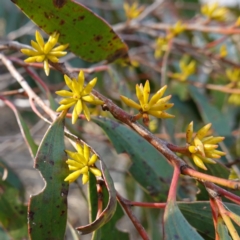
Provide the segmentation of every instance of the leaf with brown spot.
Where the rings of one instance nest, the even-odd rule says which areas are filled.
[[[68,183],[63,180],[69,174],[66,162],[67,156],[64,150],[65,149],[64,140],[64,116],[60,115],[50,127],[43,138],[36,156],[35,162],[35,166],[40,172],[45,182],[45,187],[40,193],[31,197],[29,202],[28,215],[28,225],[30,238],[35,240],[50,239],[64,239],[67,217],[67,205]]]
[[[70,0],[30,0],[32,1],[24,0],[19,0],[14,2],[32,21],[46,32],[46,33],[51,34],[55,31],[60,32],[59,43],[64,44],[69,43],[69,50],[71,51],[85,60],[91,62],[96,62],[104,60],[111,62],[118,58],[127,56],[128,48],[127,46],[113,30],[109,24],[105,20],[98,16],[89,9],[77,2]],[[91,54],[90,51],[94,51],[94,54]]]

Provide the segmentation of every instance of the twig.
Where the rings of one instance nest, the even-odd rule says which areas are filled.
[[[221,178],[213,176],[199,172],[187,166],[188,167],[183,167],[181,168],[181,172],[182,174],[190,176],[202,182],[208,181],[214,183],[230,188],[235,190],[240,189],[240,182],[238,182]]]
[[[13,65],[11,61],[10,61],[2,54],[0,54],[0,58],[11,74],[18,82],[21,86],[26,92],[31,100],[32,101],[36,102],[47,114],[49,116],[54,120],[56,117],[56,113],[47,106],[46,105],[42,100],[40,97],[38,97],[28,84],[26,80],[21,76]]]
[[[168,47],[166,52],[164,54],[162,63],[161,76],[161,86],[162,86],[166,85],[167,77],[168,61],[172,47],[172,41],[171,39],[168,43]]]
[[[142,238],[144,240],[149,240],[149,238],[145,230],[141,224],[133,213],[130,206],[128,204],[128,200],[124,199],[118,192],[117,194],[117,198],[119,202],[124,209],[128,216],[131,220],[138,232]]]

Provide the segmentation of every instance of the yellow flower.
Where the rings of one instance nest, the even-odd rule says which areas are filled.
[[[231,83],[227,85],[230,88],[240,89],[240,69],[234,68],[236,69],[228,69],[226,70],[226,74],[228,78],[231,82]],[[228,101],[231,104],[240,106],[240,94],[234,93],[229,96]]]
[[[80,71],[77,81],[76,79],[72,79],[72,80],[66,75],[64,75],[64,77],[66,84],[72,92],[64,90],[58,91],[56,91],[56,94],[66,98],[60,101],[59,103],[61,106],[55,111],[62,111],[68,109],[74,105],[75,105],[73,110],[72,117],[72,124],[74,124],[77,120],[79,114],[83,111],[84,115],[85,115],[87,120],[89,121],[90,119],[90,115],[89,110],[86,104],[87,103],[93,104],[96,105],[100,105],[104,102],[100,100],[91,94],[91,92],[97,81],[97,77],[92,80],[84,87],[84,75],[83,71]]]
[[[148,125],[149,119],[148,114],[154,116],[158,118],[173,118],[174,116],[169,114],[163,111],[170,108],[175,104],[171,103],[167,103],[167,102],[171,97],[171,95],[161,98],[166,90],[167,86],[162,87],[158,92],[154,94],[150,100],[149,101],[150,89],[149,81],[147,80],[144,86],[144,88],[142,84],[138,85],[136,85],[136,95],[140,103],[141,104],[139,104],[128,98],[124,96],[120,96],[121,100],[127,105],[136,109],[141,113],[138,114],[139,118],[143,117],[144,122],[147,126]]]
[[[201,13],[207,17],[212,20],[220,21],[224,21],[226,18],[227,12],[228,14],[228,9],[224,7],[219,7],[219,5],[216,1],[216,3],[212,3],[206,4],[201,7]]]
[[[220,57],[222,58],[226,57],[228,53],[226,45],[222,45],[220,48]]]
[[[68,46],[68,44],[62,45],[57,46],[59,47],[52,48],[57,44],[59,36],[59,33],[55,32],[50,36],[48,41],[45,45],[45,43],[41,35],[37,30],[36,33],[36,42],[32,40],[31,43],[33,50],[27,49],[21,49],[21,52],[31,57],[28,58],[24,61],[28,63],[37,62],[44,62],[44,69],[47,76],[49,75],[49,65],[48,61],[54,62],[54,63],[58,62],[58,58],[66,55],[67,53],[68,52],[63,52]]]
[[[126,16],[129,19],[133,19],[138,17],[143,10],[143,7],[138,7],[138,3],[136,2],[135,2],[131,5],[127,4],[129,3],[124,3],[123,6]]]
[[[186,81],[189,76],[193,74],[196,70],[196,61],[192,60],[188,65],[187,62],[187,61],[185,57],[184,57],[180,60],[179,65],[180,69],[180,73],[174,73],[170,76],[173,78],[175,78],[181,81]]]
[[[162,56],[164,52],[168,50],[168,40],[165,38],[159,37],[156,41],[156,46],[154,55],[156,59],[158,59]]]
[[[235,82],[240,81],[240,69],[236,68],[232,69],[228,69],[226,70],[226,74],[229,80],[233,82]]]
[[[231,104],[239,106],[240,104],[240,94],[231,94],[228,99],[228,102]],[[240,85],[239,88],[240,90]]]
[[[225,153],[216,149],[218,148],[218,143],[224,140],[224,137],[219,137],[207,136],[209,135],[209,131],[211,127],[211,123],[208,124],[203,127],[200,130],[199,129],[193,139],[193,122],[191,122],[188,126],[186,132],[186,140],[188,148],[188,149],[195,164],[200,168],[207,170],[206,165],[205,167],[204,162],[207,163],[214,164],[216,163],[212,158],[216,159],[221,157],[225,155]]]
[[[174,37],[178,36],[180,34],[184,31],[185,31],[186,27],[181,21],[178,21],[176,24],[171,27],[168,34],[166,38],[170,40],[171,39]]]
[[[89,178],[89,171],[91,171],[94,175],[99,177],[102,175],[100,170],[95,167],[95,161],[96,163],[98,157],[94,153],[90,158],[90,150],[88,146],[84,144],[83,148],[78,142],[76,145],[77,152],[73,152],[66,150],[67,153],[70,158],[65,162],[69,165],[68,166],[70,171],[74,171],[68,175],[64,180],[64,181],[68,181],[70,183],[74,182],[81,174],[83,174],[82,179],[82,183],[84,184],[88,182]]]

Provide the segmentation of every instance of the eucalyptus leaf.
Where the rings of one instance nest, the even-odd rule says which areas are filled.
[[[67,156],[64,150],[65,149],[64,140],[64,114],[60,114],[53,124],[50,126],[40,144],[36,157],[34,167],[39,170],[46,185],[40,193],[31,197],[29,202],[28,215],[29,232],[31,239],[37,240],[48,239],[62,240],[64,237],[67,220],[67,205],[68,183],[64,181],[69,172],[66,162]]]

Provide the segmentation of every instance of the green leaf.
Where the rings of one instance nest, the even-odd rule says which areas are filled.
[[[25,139],[26,142],[28,146],[30,152],[33,157],[35,156],[38,149],[38,145],[35,142],[29,130],[29,128],[21,116],[18,112],[15,113],[20,129],[22,134]]]
[[[189,203],[179,202],[178,205],[180,209],[184,216],[193,227],[200,233],[205,237],[205,236],[210,238],[211,239],[215,239],[215,232],[213,224],[211,208],[210,207],[209,201],[199,201],[197,202],[193,202]],[[233,212],[238,215],[240,215],[240,206],[237,205],[232,203],[225,203],[227,202],[223,203]],[[240,228],[240,227],[236,226],[237,231],[239,232]]]
[[[13,240],[27,239],[28,234],[27,227],[27,206],[23,205],[22,199],[24,192],[23,186],[20,180],[17,176],[5,163],[1,161],[0,164],[0,210],[0,225],[3,229],[0,230],[0,239],[6,239],[7,233]],[[6,176],[6,178],[2,179],[3,176]]]
[[[223,136],[230,136],[231,134],[231,130],[228,117],[226,114],[224,115],[213,105],[209,102],[205,95],[202,94],[197,88],[193,86],[189,86],[189,91],[193,99],[197,105],[200,113],[205,123],[212,123],[212,127],[217,134]]]
[[[65,149],[64,140],[64,116],[60,115],[50,127],[46,133],[40,145],[35,161],[34,167],[39,170],[45,182],[45,187],[40,193],[30,198],[28,215],[30,238],[35,240],[50,239],[60,240],[64,239],[67,217],[67,205],[68,183],[63,180],[68,174],[68,167],[64,160],[67,160],[67,156],[64,150]]]
[[[167,240],[177,239],[182,240],[201,240],[203,239],[196,231],[188,222],[182,214],[177,205],[175,201],[169,200],[165,209],[164,216],[164,239]]]
[[[108,136],[112,142],[115,148],[118,153],[127,153],[131,156],[132,164],[129,171],[135,179],[145,190],[149,194],[161,200],[165,200],[168,192],[169,186],[172,176],[172,168],[165,159],[153,146],[140,136],[136,133],[130,129],[112,120],[105,118],[99,117],[97,118],[93,118],[93,121],[99,125],[105,132]]]
[[[219,218],[217,222],[217,231],[219,235],[220,239],[228,240],[232,240],[233,239],[229,236],[227,227],[226,226],[224,223],[222,218]]]
[[[92,62],[100,61],[106,59],[110,62],[118,58],[127,54],[128,48],[113,30],[103,19],[84,6],[77,2],[69,0],[52,0],[54,1],[44,0],[41,1],[37,0],[12,0],[30,19],[47,33],[51,34],[55,31],[60,32],[59,42],[63,44],[69,43],[69,50],[78,55],[87,61]]]
[[[116,210],[117,205],[116,194],[116,190],[115,190],[113,181],[110,175],[106,166],[102,160],[99,160],[101,168],[101,170],[104,180],[105,184],[108,194],[108,201],[105,208],[97,218],[91,223],[85,226],[77,227],[76,229],[82,233],[80,234],[87,234],[92,232],[98,229],[104,225],[111,219],[114,214]],[[95,204],[97,203],[96,196],[95,198]],[[92,218],[94,217],[93,215]]]

